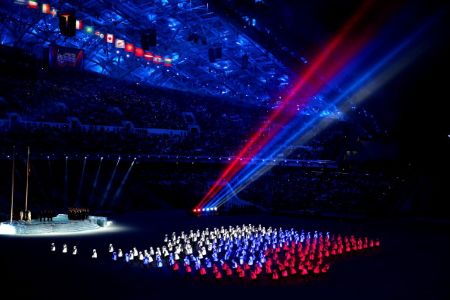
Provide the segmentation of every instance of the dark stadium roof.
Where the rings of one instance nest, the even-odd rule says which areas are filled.
[[[74,11],[77,19],[82,20],[84,28],[90,26],[104,34],[111,33],[115,37],[139,47],[141,46],[141,33],[154,28],[157,34],[157,46],[151,47],[150,51],[155,55],[171,59],[172,67],[166,67],[133,56],[127,57],[126,52],[117,50],[113,44],[107,43],[96,35],[80,29],[74,38],[63,37],[59,31],[57,18],[42,12],[40,6],[36,9],[27,9],[26,1],[2,1],[0,12],[3,20],[0,29],[4,32],[2,44],[18,46],[42,56],[42,49],[52,44],[83,49],[85,53],[85,68],[112,76],[163,87],[193,91],[203,94],[215,95],[265,103],[287,85],[292,74],[269,52],[243,33],[241,29],[228,22],[210,9],[207,4],[199,0],[159,1],[132,0],[128,1],[45,1],[58,11]],[[213,62],[209,61],[208,52],[210,48],[221,48],[223,56]],[[244,55],[248,55],[248,68],[242,68],[242,59]]]

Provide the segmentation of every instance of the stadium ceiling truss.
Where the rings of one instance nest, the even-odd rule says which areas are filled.
[[[157,46],[149,48],[151,52],[172,59],[172,67],[158,65],[118,50],[113,44],[107,43],[96,35],[78,29],[75,37],[66,37],[59,34],[58,19],[49,14],[43,14],[40,9],[27,9],[27,5],[17,5],[14,0],[8,0],[0,4],[0,13],[3,20],[0,25],[1,43],[22,48],[37,55],[43,53],[43,49],[51,44],[82,49],[86,52],[84,64],[86,69],[105,74],[118,78],[122,78],[149,85],[191,91],[208,95],[237,98],[250,103],[266,104],[288,86],[293,76],[290,70],[284,66],[270,53],[257,44],[235,27],[210,10],[207,4],[199,0],[118,0],[114,1],[96,0],[39,1],[49,3],[59,11],[75,11],[77,19],[82,20],[84,25],[89,25],[104,33],[112,33],[116,37],[140,47],[141,33],[155,27],[157,34]],[[214,62],[209,61],[208,48],[221,48],[223,55]],[[248,55],[248,68],[243,67],[243,55]],[[189,39],[193,34],[197,38]]]

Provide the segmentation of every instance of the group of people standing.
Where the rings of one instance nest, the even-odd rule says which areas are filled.
[[[328,272],[334,257],[352,252],[359,251],[380,246],[380,241],[366,237],[358,238],[353,235],[347,236],[336,235],[316,231],[312,232],[299,231],[292,229],[265,227],[249,224],[240,226],[233,226],[201,230],[191,230],[187,233],[183,232],[177,235],[174,231],[171,236],[166,233],[163,244],[159,247],[139,250],[135,247],[127,251],[116,249],[110,244],[108,250],[113,261],[123,261],[127,263],[135,261],[143,265],[161,268],[169,268],[176,272],[180,272],[190,276],[209,276],[218,279],[225,277],[249,278],[253,280],[263,277],[267,277],[274,280],[298,274],[302,276],[315,275]]]
[[[53,210],[49,209],[45,209],[40,211],[39,218],[40,221],[52,221],[55,214]]]
[[[20,210],[18,218],[19,221],[31,221],[32,219],[31,211],[29,210],[24,210],[26,211]]]
[[[88,218],[89,214],[89,208],[69,208],[68,211],[68,218],[71,220],[84,220]]]

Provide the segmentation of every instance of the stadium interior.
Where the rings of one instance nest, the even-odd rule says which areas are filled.
[[[257,297],[263,299],[299,297],[362,299],[448,299],[449,238],[450,218],[448,203],[450,124],[447,114],[449,52],[449,5],[443,1],[399,1],[189,0],[55,0],[39,1],[5,0],[0,5],[0,222],[26,225],[22,213],[29,210],[41,224],[44,215],[74,214],[86,213],[109,218],[118,231],[85,235],[45,235],[41,237],[0,236],[0,257],[6,279],[5,286],[24,287],[23,295],[40,298],[134,299],[227,298]],[[246,238],[259,231],[258,226],[289,229],[285,239],[295,240],[295,230],[320,233],[328,244],[328,232],[341,232],[346,243],[353,246],[354,235],[374,237],[374,249],[353,252],[330,263],[310,276],[297,275],[304,267],[285,275],[280,267],[280,279],[259,260],[266,273],[260,275],[247,260],[253,255],[244,256],[244,275],[222,266],[223,271],[203,274],[201,260],[192,275],[187,262],[178,274],[169,258],[163,258],[160,266],[154,256],[154,268],[135,263],[112,262],[106,249],[109,243],[126,248],[156,246],[166,234],[241,225]],[[79,246],[77,258],[49,252],[50,242],[60,245]],[[266,250],[265,256],[277,261],[276,241],[273,252]],[[206,252],[214,254],[222,239]],[[282,246],[281,253],[288,254],[290,250]]]

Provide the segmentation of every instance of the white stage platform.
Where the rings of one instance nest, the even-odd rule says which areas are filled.
[[[37,220],[27,221],[22,221],[4,222],[0,223],[0,234],[17,235],[32,235],[49,234],[78,233],[88,231],[98,230],[111,225],[111,221],[108,221],[106,217],[94,216],[90,216],[85,220],[69,220],[68,215],[66,214],[59,214],[50,221],[41,221]]]

